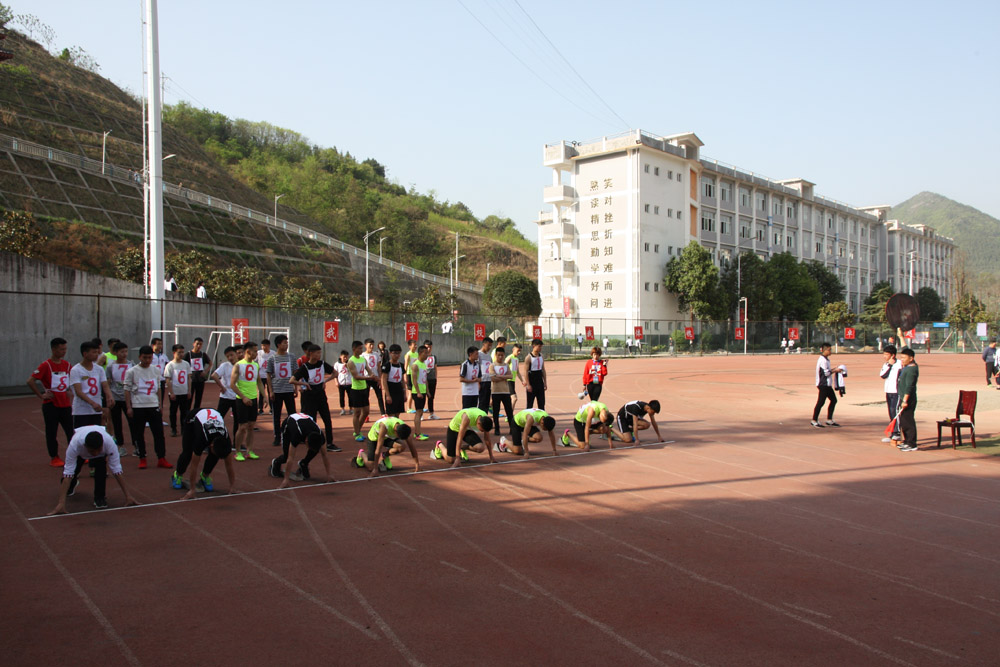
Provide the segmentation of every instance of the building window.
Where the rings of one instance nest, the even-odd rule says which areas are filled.
[[[658,206],[654,206],[654,213],[655,215],[659,215],[660,211],[660,207]]]
[[[741,220],[740,227],[740,238],[747,239],[751,237],[751,233],[750,222]]]
[[[659,283],[654,283],[654,292],[658,292],[659,290]]]
[[[672,180],[673,178],[673,172],[672,170],[668,170],[668,180]]]
[[[733,200],[733,194],[732,192],[733,184],[725,181],[720,181],[720,200],[724,202]]]
[[[701,231],[714,232],[715,230],[715,217],[713,212],[708,211],[704,211],[702,215],[701,222]]]
[[[791,219],[795,219],[796,208],[794,202],[790,202],[786,208],[786,212],[787,218]]]
[[[732,233],[732,227],[733,219],[731,215],[723,214],[720,217],[720,234],[727,235]]]
[[[558,259],[558,247],[555,241],[550,242],[550,259]]]
[[[644,285],[644,291],[649,292],[650,290],[650,284],[649,282],[645,282]]]
[[[673,247],[672,245],[668,245],[668,256],[673,254]]]
[[[676,211],[676,218],[679,220],[683,219],[682,218],[682,212],[680,209]]]
[[[845,255],[845,249],[843,245],[839,245],[838,248],[838,256],[840,257],[844,257]]]
[[[703,175],[702,179],[703,197],[715,198],[715,190],[716,188],[714,179],[710,177],[704,177]]]
[[[815,244],[815,252],[818,254],[822,254],[822,242],[818,241]]]
[[[645,213],[649,213],[650,211],[650,206],[649,204],[645,204],[644,207],[644,211]]]
[[[739,191],[739,203],[741,207],[751,208],[751,191],[749,188],[740,186]]]
[[[648,243],[644,243],[644,251],[648,252],[650,249],[650,244]]]
[[[654,252],[659,254],[660,248],[659,244],[655,244],[654,247]]]
[[[833,217],[828,215],[827,220],[827,229],[832,229],[833,227]]]
[[[774,233],[773,236],[773,245],[776,247],[780,247],[782,238],[782,235],[779,233]]]
[[[782,215],[782,210],[783,206],[781,198],[773,198],[772,205],[772,214],[778,216]]]
[[[659,167],[654,167],[654,174],[655,176],[659,176],[660,171]]]
[[[786,235],[786,247],[793,248],[795,243],[795,232],[788,231]]]
[[[673,216],[673,210],[672,208],[668,208],[668,211],[667,216],[672,218]]]
[[[659,331],[659,321],[654,321],[654,330]]]
[[[644,167],[644,171],[645,173],[649,173],[650,171],[650,166],[649,164],[645,164]]]
[[[765,228],[762,226],[758,226],[756,233],[756,240],[759,242],[763,242],[765,239]]]
[[[767,197],[766,193],[760,192],[756,192],[756,208],[761,211],[766,213],[767,209]]]

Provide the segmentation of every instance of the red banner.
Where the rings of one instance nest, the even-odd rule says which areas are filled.
[[[593,326],[585,326],[585,339],[589,341],[594,340],[594,330]]]
[[[335,321],[324,321],[324,343],[339,343],[339,322]]]
[[[915,338],[915,329],[912,329],[904,333],[904,337],[908,339],[912,339]]]
[[[419,324],[416,322],[405,322],[405,341],[418,340],[419,336]]]
[[[847,340],[854,340],[856,337],[856,330],[852,327],[845,328],[844,338]]]
[[[634,327],[634,338],[637,340],[642,340],[643,338],[643,327],[639,326],[635,326],[637,327]]]
[[[477,341],[482,341],[486,336],[486,324],[474,324],[474,339]]]
[[[542,339],[543,335],[543,331],[542,326],[538,325],[532,325],[532,335],[533,339]]]
[[[249,322],[248,318],[232,318],[232,327],[234,330],[234,343],[241,344],[248,342],[249,338],[249,334],[247,328],[249,326]]]
[[[794,341],[799,341],[799,329],[794,327],[788,329],[788,339]]]
[[[684,330],[686,340],[694,340],[695,336],[694,327],[685,327]]]
[[[571,302],[570,297],[563,297],[563,312],[565,317],[570,317],[571,313]]]
[[[736,327],[735,330],[735,339],[738,340],[744,340],[745,337],[744,332],[744,328],[742,327]]]

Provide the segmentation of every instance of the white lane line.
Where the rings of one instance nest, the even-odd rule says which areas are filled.
[[[522,525],[517,523],[506,520],[503,520],[500,522],[516,528],[521,529],[525,529],[525,526]]]
[[[480,513],[476,511],[463,507],[459,507],[458,509],[467,513],[474,515],[480,515]]]
[[[574,545],[581,546],[582,546],[580,542],[575,541],[562,536],[557,535],[553,538],[561,540]]]
[[[644,565],[649,565],[650,563],[627,555],[619,553],[618,556],[624,559],[630,560],[630,561]]]
[[[644,516],[645,519],[668,525],[671,525],[672,522],[667,520],[657,518],[649,516]]]
[[[682,662],[686,664],[692,665],[695,667],[709,667],[709,665],[698,661],[678,653],[669,649],[664,649],[662,653]]]
[[[142,664],[119,633],[97,605],[72,575],[36,530],[26,519],[4,489],[0,486],[0,492],[17,517],[23,522],[29,533],[54,566],[81,600],[108,636],[112,640],[129,664],[137,667]]]
[[[118,511],[142,509],[180,503],[204,502],[232,496],[245,496],[286,492],[314,487],[370,482],[377,480],[395,479],[413,476],[446,473],[457,469],[449,467],[430,470],[400,472],[376,477],[363,476],[359,478],[329,482],[320,482],[309,484],[301,484],[293,487],[265,489],[234,494],[217,494],[206,495],[190,500],[181,499],[136,505],[93,510],[50,516],[46,515],[27,518],[28,521],[33,521],[80,516],[96,512],[105,513]],[[530,459],[521,458],[490,463],[469,464],[461,466],[458,470],[474,470],[482,467],[534,463],[556,458],[552,456],[534,456]],[[582,456],[607,453],[611,451],[646,448],[676,442],[674,440],[619,447],[614,450],[600,450],[580,451],[560,454],[558,458],[563,459],[573,456]],[[424,496],[418,496],[426,500],[436,502],[431,498]]]
[[[418,551],[414,548],[397,541],[393,540],[394,541],[389,542],[398,546],[404,549],[408,550],[412,552]]]
[[[897,636],[893,638],[897,640],[911,645],[934,653],[946,657],[956,660],[961,660],[961,657],[936,648],[901,637]]]
[[[784,605],[793,609],[807,613],[813,614],[820,617],[827,618],[833,618],[830,615],[817,611],[804,607],[785,602]]]
[[[450,567],[463,573],[468,573],[468,570],[457,565],[441,559],[440,563],[446,566]]]
[[[534,596],[502,583],[500,583],[499,586],[507,590],[515,593],[527,599],[534,599]]]
[[[663,661],[620,634],[611,626],[587,615],[568,602],[558,597],[520,571],[511,566],[504,560],[496,556],[469,538],[461,531],[454,527],[439,515],[428,508],[398,484],[391,485],[425,513],[449,532],[457,539],[487,558],[500,568],[573,616],[580,619],[598,629],[617,641],[621,645],[656,665],[666,665]]]
[[[308,531],[319,549],[345,586],[373,620],[385,636],[410,665],[417,667],[423,667],[423,663],[418,660],[415,655],[402,641],[357,587],[337,560],[335,559],[302,506],[296,494],[292,494],[291,498],[293,499],[299,514]]]
[[[436,500],[427,496],[421,495],[417,496],[419,497],[430,502],[436,502]]]
[[[704,532],[710,534],[722,537],[728,539],[733,539],[733,540],[737,539],[736,536],[730,534],[726,534],[719,532],[709,530],[705,530]]]
[[[33,422],[29,421],[26,419],[22,419],[23,422],[29,425],[29,426],[43,435],[45,435],[44,431],[38,428]]]

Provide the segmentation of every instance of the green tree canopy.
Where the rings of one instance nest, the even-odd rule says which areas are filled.
[[[869,296],[865,301],[860,318],[861,322],[872,324],[881,324],[883,327],[888,325],[885,315],[885,305],[889,299],[895,292],[890,282],[886,281],[881,281],[872,285],[872,290]]]
[[[848,304],[844,301],[838,301],[822,305],[816,322],[838,328],[841,327],[848,327],[854,324],[856,317],[854,313],[850,311]]]
[[[832,271],[823,263],[814,260],[804,263],[804,264],[811,278],[815,281],[820,292],[822,304],[828,304],[844,300],[845,290],[837,275]]]
[[[748,305],[748,319],[752,321],[763,321],[773,319],[777,314],[777,305],[774,291],[767,277],[767,263],[751,251],[746,251],[725,269],[720,280],[720,289],[725,310],[725,317],[734,317],[738,306],[738,300],[740,296],[746,297]]]
[[[815,320],[818,315],[821,304],[821,296],[819,288],[804,264],[798,262],[791,253],[785,252],[772,256],[767,265],[767,276],[774,290],[778,308],[778,315],[797,320]]]
[[[959,327],[966,327],[975,322],[985,321],[989,316],[986,308],[980,300],[971,294],[963,294],[956,302],[952,304],[948,317],[949,322]]]
[[[536,317],[540,314],[542,309],[540,293],[536,282],[525,276],[513,270],[506,270],[492,276],[485,286],[483,296],[483,303],[487,310],[493,313],[504,315],[523,315]]]
[[[695,241],[691,241],[678,257],[671,258],[666,268],[664,283],[668,291],[677,295],[679,307],[690,311],[692,318],[709,319],[726,315],[721,312],[725,307],[719,289],[719,271],[712,261],[708,250]]]
[[[18,254],[31,258],[39,249],[46,239],[39,229],[37,224],[31,213],[12,211],[5,211],[0,222],[0,250]]]
[[[921,287],[915,296],[919,306],[921,321],[940,321],[944,319],[945,315],[945,305],[939,294],[932,287]]]

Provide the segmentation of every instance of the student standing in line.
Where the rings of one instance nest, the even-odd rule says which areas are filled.
[[[349,397],[352,380],[348,365],[350,354],[345,350],[341,350],[339,356],[338,361],[333,364],[333,367],[337,376],[338,390],[340,410],[340,417],[348,414],[348,405],[347,400]]]
[[[408,340],[408,350],[404,357],[404,367],[407,389],[410,393],[408,404],[410,408],[409,412],[414,413],[411,381],[411,377],[409,373],[409,366],[411,362],[417,358],[417,340]]]
[[[297,387],[290,383],[298,367],[295,357],[288,351],[289,345],[288,337],[284,334],[279,334],[275,339],[276,351],[267,359],[266,374],[271,392],[270,401],[274,436],[273,445],[280,446],[281,421],[282,409],[288,414],[296,412]]]
[[[262,375],[261,379],[264,390],[258,397],[258,415],[264,414],[265,397],[269,410],[273,413],[274,409],[273,404],[273,393],[269,377],[266,371],[268,361],[274,356],[274,352],[271,348],[271,340],[265,337],[261,342],[261,347],[258,351],[256,360],[261,369]]]
[[[607,362],[602,359],[602,349],[596,346],[591,349],[591,358],[586,362],[583,374],[583,390],[577,397],[581,399],[589,395],[591,400],[599,400],[603,387],[603,382],[608,372],[607,367]]]
[[[125,374],[133,365],[128,359],[129,348],[124,342],[118,341],[111,347],[115,355],[115,359],[107,364],[105,371],[111,395],[115,402],[110,411],[110,420],[113,427],[114,437],[119,449],[119,455],[125,457],[127,453],[124,444],[123,417],[126,407],[124,389]]]
[[[152,366],[156,368],[160,373],[159,392],[159,399],[161,406],[161,410],[165,395],[165,381],[163,373],[170,358],[164,352],[163,338],[153,337],[150,344],[153,350]],[[167,426],[166,421],[162,425]]]
[[[104,368],[96,363],[101,348],[92,341],[86,341],[80,345],[82,361],[73,366],[69,375],[69,384],[74,393],[72,407],[73,425],[74,429],[90,425],[100,426],[104,421],[105,416],[100,397],[103,397],[106,406],[113,407],[114,401],[110,393]]]
[[[424,412],[429,412],[429,419],[436,420],[440,418],[435,414],[434,403],[437,386],[437,361],[436,357],[433,353],[431,340],[425,340],[424,345],[428,351],[426,362],[428,372],[427,379],[427,408]]]
[[[212,363],[211,359],[203,350],[204,340],[200,337],[196,337],[193,341],[191,350],[182,358],[190,364],[190,389],[189,393],[191,401],[189,408],[190,413],[200,411],[203,397],[205,384],[211,373]],[[186,420],[182,418],[182,422]]]
[[[993,337],[983,351],[981,357],[985,364],[986,378],[986,385],[991,387],[991,380],[997,373],[997,338]],[[1000,390],[1000,380],[997,381],[997,389]]]
[[[474,346],[467,347],[467,360],[462,363],[460,367],[460,380],[462,400],[462,409],[477,407],[479,400],[479,363],[478,354],[479,350]]]
[[[244,347],[244,358],[235,364],[230,379],[230,385],[235,391],[240,401],[238,407],[240,421],[235,438],[235,461],[242,462],[248,458],[255,461],[260,457],[253,451],[254,429],[258,417],[257,400],[262,387],[260,368],[256,361],[257,344],[249,341]]]
[[[75,494],[80,472],[85,464],[94,469],[94,508],[103,509],[107,507],[106,492],[106,481],[109,468],[125,497],[125,506],[138,505],[137,501],[132,497],[124,482],[123,471],[118,451],[113,439],[101,425],[87,425],[77,429],[67,448],[66,458],[58,501],[55,509],[48,515],[66,514],[66,498]]]
[[[824,403],[829,400],[827,412],[826,426],[839,427],[838,423],[834,421],[833,416],[837,401],[833,386],[833,375],[840,373],[840,369],[831,368],[831,364],[829,358],[832,351],[831,343],[821,343],[820,348],[820,354],[817,360],[815,375],[815,383],[818,389],[818,398],[814,408],[811,425],[818,428],[825,427],[819,421],[819,415]]]
[[[45,427],[46,446],[52,467],[63,467],[65,462],[58,454],[58,428],[63,428],[68,444],[73,434],[72,398],[70,394],[69,376],[71,368],[69,362],[65,360],[68,345],[66,340],[58,336],[50,341],[50,357],[41,363],[36,370],[32,372],[27,381],[27,386],[42,402],[41,410]]]
[[[180,420],[182,424],[186,419],[191,407],[190,396],[190,384],[191,366],[189,362],[184,359],[184,346],[176,343],[172,348],[173,360],[167,364],[164,370],[164,377],[168,380],[167,391],[170,407],[170,414],[169,418],[172,438],[178,436],[177,425],[178,412],[180,412]]]
[[[113,351],[114,345],[120,342],[120,339],[112,337],[107,340],[107,352],[103,352],[103,347],[99,350],[99,354],[96,363],[104,368],[106,368],[108,364],[114,361],[115,357]],[[100,339],[96,338],[94,340],[101,346]]]
[[[898,395],[897,390],[898,376],[902,366],[901,362],[896,357],[897,351],[894,345],[886,344],[883,349],[884,362],[881,368],[880,377],[884,379],[884,389],[890,422],[895,419],[896,423],[891,437],[883,437],[882,442],[901,441],[899,422],[897,418],[898,410]]]
[[[915,410],[917,406],[917,384],[919,376],[919,369],[915,359],[915,352],[909,347],[905,347],[900,352],[902,367],[900,371],[897,392],[900,398],[899,422],[903,440],[899,447],[900,451],[908,452],[917,450],[917,429],[915,419]]]
[[[494,421],[494,434],[500,437],[500,420],[505,416],[510,420],[514,415],[509,390],[508,382],[511,375],[510,366],[507,360],[505,351],[503,347],[498,347],[495,351],[494,361],[489,365],[488,372],[491,379],[491,398]]]
[[[363,441],[364,437],[360,432],[369,414],[370,407],[370,392],[367,382],[369,378],[367,364],[362,355],[363,345],[361,341],[352,341],[352,355],[348,361],[348,366],[352,379],[350,394],[350,405],[353,411],[353,436],[356,441]]]
[[[139,364],[129,369],[125,375],[124,391],[126,410],[134,447],[134,455],[139,457],[139,469],[147,468],[145,437],[145,429],[148,424],[153,439],[154,451],[158,460],[158,467],[171,468],[165,457],[165,442],[160,399],[157,392],[163,375],[152,363],[154,354],[152,346],[142,346],[139,350]]]
[[[404,367],[400,359],[402,350],[400,345],[392,344],[389,348],[388,353],[383,359],[380,371],[380,379],[385,399],[385,408],[388,416],[398,416],[405,411],[406,401],[406,394],[404,378]]]
[[[386,416],[386,411],[385,404],[379,375],[381,366],[381,354],[375,347],[375,341],[368,337],[364,342],[365,351],[361,354],[367,366],[369,378],[367,382],[369,390],[374,392],[381,416]]]
[[[229,346],[224,349],[225,360],[213,371],[211,378],[220,388],[220,394],[217,409],[223,419],[231,410],[233,415],[233,432],[237,431],[239,424],[239,416],[240,410],[238,406],[240,402],[238,395],[233,390],[230,384],[233,367],[239,356],[236,346]]]
[[[516,384],[519,377],[520,361],[521,345],[514,344],[507,362],[510,364],[511,374],[508,383],[508,389],[511,397],[512,409],[516,410],[517,402]]]
[[[522,378],[522,384],[526,387],[527,403],[526,407],[531,409],[537,400],[538,408],[545,409],[545,392],[547,388],[547,377],[542,354],[543,343],[542,339],[532,339],[532,350],[523,362],[528,371],[527,376]]]
[[[491,400],[491,385],[492,379],[489,373],[489,368],[491,364],[491,359],[490,352],[493,342],[492,338],[487,336],[483,338],[481,348],[478,353],[480,381],[478,407],[481,410],[488,413],[492,409],[490,404]]]
[[[309,359],[305,364],[299,367],[293,375],[291,383],[301,390],[301,412],[315,420],[318,416],[323,420],[326,439],[326,452],[338,452],[342,451],[334,442],[332,424],[325,384],[335,377],[333,367],[321,359],[322,351],[319,345],[313,344],[308,351]],[[364,391],[366,395],[368,390],[365,384]]]
[[[410,362],[409,371],[413,395],[414,410],[413,437],[417,440],[427,440],[428,436],[422,433],[421,425],[426,399],[428,370],[426,364],[426,359],[428,352],[427,348],[422,345],[418,348],[418,358]]]

